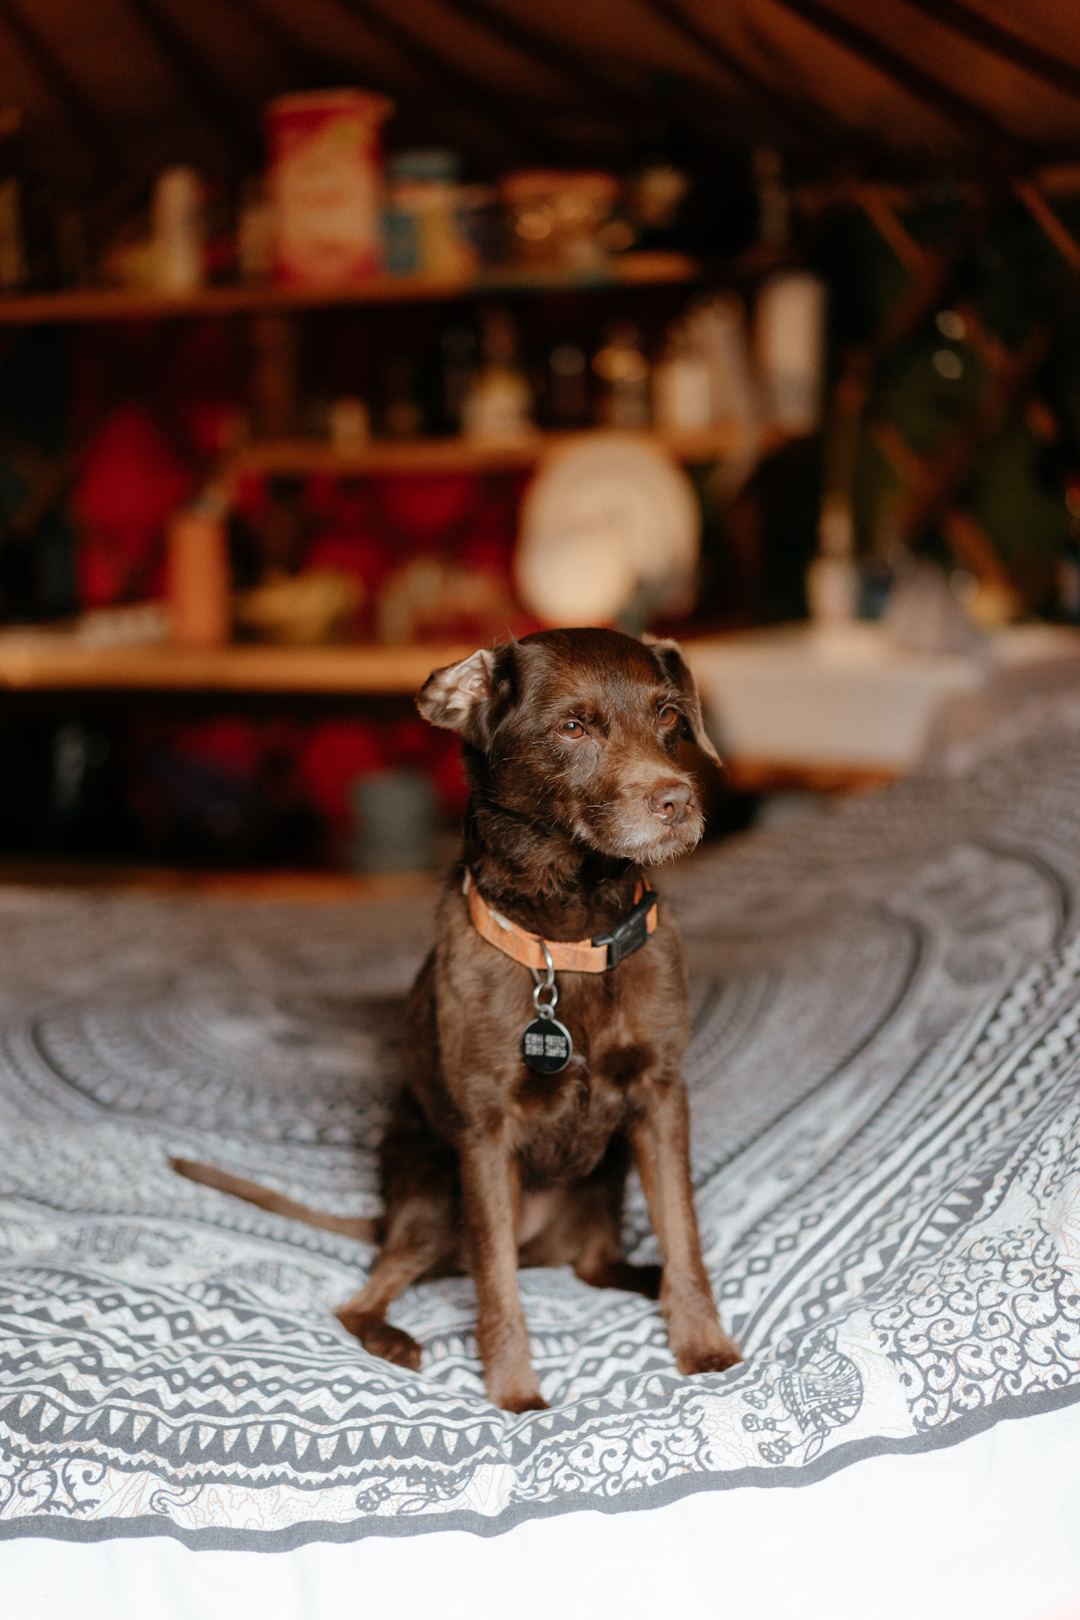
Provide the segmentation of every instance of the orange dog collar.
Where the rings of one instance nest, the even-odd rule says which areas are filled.
[[[640,877],[635,890],[634,905],[608,932],[587,940],[572,942],[547,941],[528,933],[487,904],[466,868],[462,891],[468,902],[471,921],[481,937],[520,964],[538,972],[548,970],[597,973],[606,971],[643,946],[658,924],[657,897],[644,877]]]

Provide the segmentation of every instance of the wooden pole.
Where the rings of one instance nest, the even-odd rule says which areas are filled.
[[[989,147],[998,159],[1014,161],[1026,150],[1026,144],[1006,132],[982,107],[963,96],[942,81],[924,71],[849,18],[817,0],[774,0],[780,5],[876,70],[953,127]]]

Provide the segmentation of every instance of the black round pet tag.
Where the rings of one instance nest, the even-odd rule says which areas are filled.
[[[537,1073],[547,1075],[556,1074],[566,1067],[573,1053],[572,1039],[569,1030],[555,1018],[549,1010],[541,1008],[539,1017],[529,1024],[524,1031],[521,1042],[522,1054],[527,1064]]]

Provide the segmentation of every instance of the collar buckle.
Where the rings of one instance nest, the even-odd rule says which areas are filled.
[[[657,894],[650,888],[642,897],[608,932],[592,937],[591,944],[597,947],[607,946],[607,968],[611,969],[645,945],[649,936],[649,914],[657,902]]]

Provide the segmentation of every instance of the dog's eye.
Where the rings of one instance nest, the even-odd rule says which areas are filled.
[[[560,724],[556,731],[559,736],[573,740],[581,737],[584,733],[584,728],[580,722],[573,719],[569,719]]]
[[[676,725],[680,717],[678,709],[671,705],[667,705],[659,713],[658,720],[661,728],[668,730]]]

